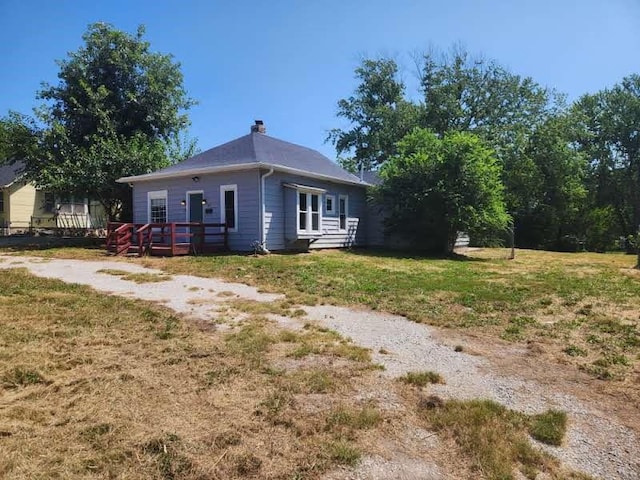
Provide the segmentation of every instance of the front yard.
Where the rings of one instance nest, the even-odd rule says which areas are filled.
[[[356,466],[361,456],[409,455],[447,466],[454,478],[511,478],[515,469],[532,479],[541,471],[556,479],[589,478],[562,468],[557,461],[530,444],[529,436],[554,446],[565,444],[565,428],[577,420],[557,410],[531,416],[485,400],[466,401],[431,399],[429,383],[448,383],[449,378],[430,371],[407,372],[403,377],[389,379],[371,357],[394,356],[394,352],[362,348],[349,339],[307,320],[301,305],[334,304],[390,312],[440,327],[440,333],[461,339],[451,350],[474,354],[472,346],[483,342],[501,350],[511,363],[510,347],[530,349],[533,356],[524,359],[552,372],[581,369],[589,384],[608,384],[617,403],[636,396],[639,390],[640,340],[640,275],[628,266],[635,260],[622,255],[568,254],[521,251],[513,262],[503,258],[505,251],[487,249],[457,260],[399,256],[381,252],[331,251],[292,255],[120,259],[94,273],[131,283],[128,288],[171,281],[195,295],[202,288],[189,285],[187,274],[235,281],[287,296],[270,304],[234,297],[231,292],[210,290],[201,299],[223,307],[210,321],[182,315],[158,304],[99,293],[87,287],[34,277],[16,260],[16,269],[0,271],[0,476],[8,478],[152,478],[171,479],[237,478],[316,479],[342,465]],[[48,258],[106,259],[101,250],[67,248],[28,252]],[[423,441],[407,446],[407,433],[426,429],[442,440],[437,449]],[[129,272],[127,262],[158,268],[167,274]],[[269,315],[295,319],[300,328],[286,329]],[[637,407],[631,405],[624,423],[638,429]],[[0,260],[11,266],[11,256]],[[51,262],[43,257],[34,264]]]
[[[323,303],[357,306],[403,315],[412,320],[516,343],[538,342],[555,350],[561,360],[572,363],[600,379],[613,379],[638,383],[640,352],[640,272],[631,268],[636,258],[617,254],[567,254],[537,251],[519,251],[515,260],[505,260],[505,249],[473,251],[466,259],[455,260],[400,256],[383,252],[355,251],[327,251],[298,255],[186,257],[169,259],[150,258],[142,260],[144,264],[165,270],[170,273],[217,277],[257,286],[266,291],[286,294],[292,301],[306,304]]]

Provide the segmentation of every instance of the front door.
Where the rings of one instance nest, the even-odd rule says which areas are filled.
[[[203,222],[203,201],[204,197],[202,192],[188,192],[188,222]],[[190,230],[192,234],[191,241],[194,245],[198,245],[202,239],[200,234],[202,229],[194,228]]]

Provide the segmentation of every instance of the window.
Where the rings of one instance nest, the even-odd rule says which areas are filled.
[[[3,213],[4,211],[4,191],[2,190],[0,190],[0,213]]]
[[[237,185],[224,185],[220,187],[220,201],[221,223],[226,223],[229,231],[233,232],[237,231],[238,217],[238,212]]]
[[[51,192],[44,192],[44,199],[43,208],[44,212],[49,213],[53,213],[55,209],[55,197],[53,193]]]
[[[167,190],[162,191],[156,191],[148,192],[148,223],[167,223]]]
[[[60,214],[80,214],[80,215],[88,213],[88,200],[86,199],[77,198],[71,195],[65,194],[57,199],[58,205],[55,205],[55,210]],[[56,199],[52,196],[53,203],[55,204]],[[45,194],[45,203],[46,201],[46,192]]]
[[[348,196],[344,195],[340,195],[339,198],[339,229],[345,232],[347,228],[348,208]]]
[[[327,195],[325,198],[325,212],[328,214],[335,214],[335,196],[331,195]]]
[[[320,195],[318,194],[299,191],[298,194],[298,231],[303,233],[318,232],[320,231],[321,218],[320,205]]]

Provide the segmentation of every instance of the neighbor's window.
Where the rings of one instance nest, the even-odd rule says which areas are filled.
[[[0,190],[0,213],[3,213],[4,211],[4,191],[2,190]]]
[[[49,213],[53,213],[55,210],[55,195],[51,192],[44,192],[44,201],[43,208],[44,212]]]
[[[298,231],[303,232],[319,232],[320,230],[321,217],[320,206],[320,194],[298,191]]]
[[[327,195],[325,198],[325,210],[327,214],[335,214],[335,196],[331,195]]]
[[[237,195],[237,185],[224,185],[220,187],[221,219],[221,223],[226,223],[229,231],[237,231],[238,216]]]
[[[167,190],[159,191],[148,192],[148,223],[167,223]]]
[[[339,198],[339,230],[347,230],[348,205],[348,196],[344,195],[340,195]]]

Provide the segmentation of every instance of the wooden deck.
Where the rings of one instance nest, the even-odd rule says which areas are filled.
[[[139,224],[110,222],[107,227],[107,238],[106,247],[108,252],[117,255],[131,255],[135,254],[139,256],[150,255],[162,256],[193,255],[205,253],[214,253],[228,250],[228,229],[225,223],[206,223],[184,222]]]

